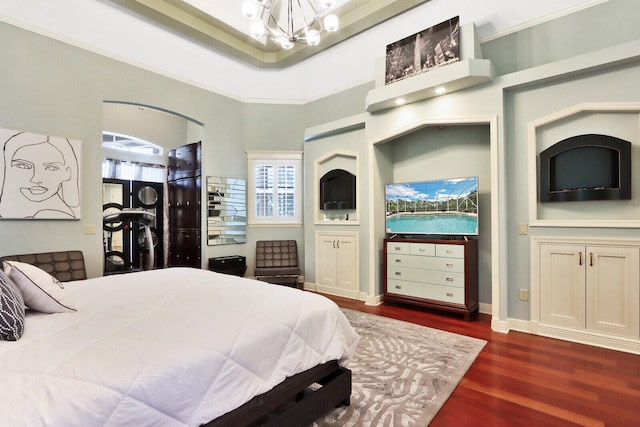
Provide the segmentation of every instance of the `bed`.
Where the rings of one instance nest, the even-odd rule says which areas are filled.
[[[1,261],[13,260],[12,280],[19,266],[33,265],[60,280],[64,288],[57,297],[64,310],[52,314],[26,309],[23,335],[16,341],[0,341],[0,425],[91,426],[95,425],[230,426],[260,425],[283,426],[307,426],[333,407],[348,404],[351,391],[351,373],[346,366],[358,343],[359,338],[335,303],[320,295],[234,276],[189,268],[173,268],[87,279],[81,251],[1,257]]]

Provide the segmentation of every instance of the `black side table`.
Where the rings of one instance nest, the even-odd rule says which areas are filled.
[[[208,264],[209,266],[209,270],[220,273],[229,274],[243,277],[247,269],[246,264],[246,257],[237,255],[230,256],[209,258]]]

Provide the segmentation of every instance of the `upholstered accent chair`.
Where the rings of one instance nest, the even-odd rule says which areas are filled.
[[[294,240],[265,240],[256,242],[256,266],[254,272],[257,279],[271,283],[297,287],[298,278],[300,274],[300,270],[298,262],[297,242]]]

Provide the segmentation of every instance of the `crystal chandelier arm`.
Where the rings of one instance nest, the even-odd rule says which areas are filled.
[[[293,0],[288,0],[288,14],[287,18],[288,24],[287,32],[286,33],[289,39],[290,39],[295,36],[294,35],[294,31],[293,12]],[[299,5],[299,0],[298,3]]]
[[[291,49],[295,43],[304,43],[314,46],[320,42],[320,33],[324,31],[335,32],[338,28],[338,18],[334,15],[327,15],[321,20],[322,15],[335,6],[335,0],[287,0],[286,4],[281,0],[244,0],[243,5],[243,15],[253,21],[251,25],[251,33],[256,38],[260,38],[266,35],[286,49]],[[257,5],[262,7],[262,13],[258,13]],[[298,10],[293,13],[296,6]]]
[[[320,12],[316,6],[315,2],[312,0],[308,0],[308,3],[313,13],[313,18],[310,23],[308,23],[302,5],[301,0],[297,0],[298,6],[302,17],[303,23],[303,32],[306,33],[316,24]]]
[[[273,37],[277,37],[288,36],[287,32],[281,25],[277,18],[273,15],[271,5],[267,2],[263,2],[258,4],[263,7],[263,12],[262,17],[263,23],[265,14],[266,14],[266,22],[264,26],[267,32],[271,34]],[[273,21],[273,26],[269,24]]]

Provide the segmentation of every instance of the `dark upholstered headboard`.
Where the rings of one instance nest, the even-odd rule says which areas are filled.
[[[38,267],[55,277],[62,282],[87,279],[84,258],[82,251],[62,251],[58,252],[52,252],[33,254],[13,255],[0,257],[0,262],[11,260],[27,263]]]

